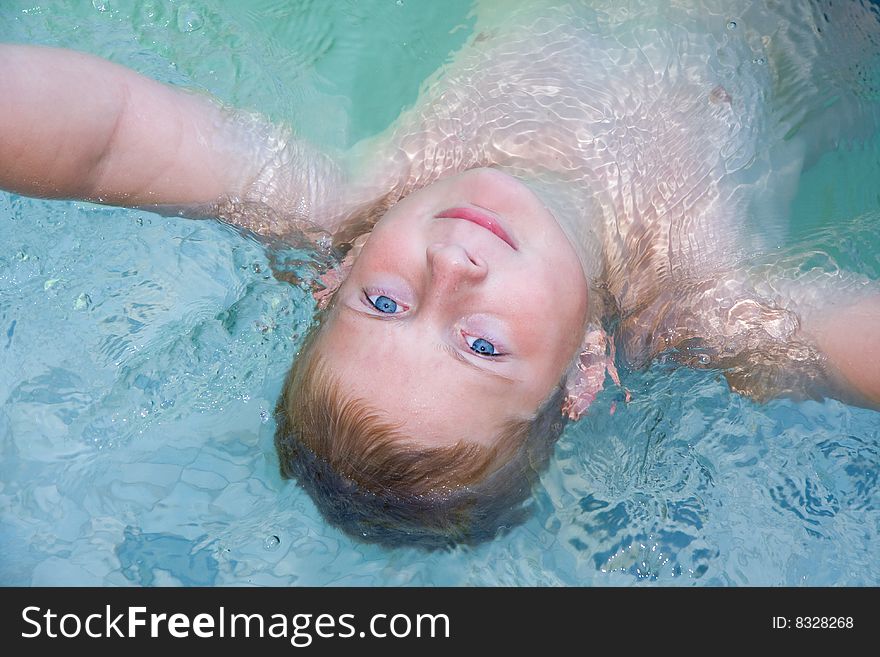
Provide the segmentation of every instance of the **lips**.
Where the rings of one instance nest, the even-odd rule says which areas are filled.
[[[489,212],[482,209],[471,207],[454,207],[442,211],[434,216],[437,218],[445,218],[462,219],[468,221],[488,230],[506,243],[515,250],[518,250],[513,241],[500,224],[497,218]]]

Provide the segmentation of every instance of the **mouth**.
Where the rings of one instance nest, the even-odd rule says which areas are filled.
[[[489,231],[509,245],[512,249],[517,250],[517,248],[513,241],[501,225],[497,217],[489,211],[481,208],[473,207],[454,207],[442,211],[435,215],[435,218],[443,218],[462,219],[475,224]]]

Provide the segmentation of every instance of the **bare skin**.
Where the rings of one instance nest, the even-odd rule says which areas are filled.
[[[587,312],[587,287],[576,255],[551,215],[523,183],[493,169],[474,169],[421,189],[394,206],[373,230],[336,297],[331,318],[316,346],[352,396],[362,398],[406,424],[414,441],[437,446],[461,439],[450,427],[467,426],[468,439],[489,446],[506,419],[524,418],[546,398],[581,344]],[[451,208],[473,208],[500,221],[513,246],[472,220],[436,216]]]
[[[866,285],[863,298],[828,306],[834,312],[805,314],[752,296],[748,287],[732,291],[728,308],[699,307],[731,289],[716,263],[730,261],[737,194],[746,189],[739,171],[772,181],[774,163],[735,162],[736,146],[756,148],[749,135],[729,132],[738,96],[731,83],[658,74],[645,59],[641,86],[615,96],[596,85],[627,80],[613,68],[596,80],[555,64],[582,56],[575,50],[554,49],[554,58],[532,57],[485,67],[486,58],[507,51],[515,41],[486,29],[447,72],[448,88],[437,87],[386,133],[334,161],[298,142],[290,142],[287,160],[267,163],[261,138],[278,134],[237,121],[234,114],[201,97],[178,91],[93,57],[43,48],[0,45],[0,187],[29,195],[84,199],[126,206],[213,206],[227,219],[259,232],[283,234],[285,220],[309,219],[334,232],[361,209],[388,199],[396,203],[375,228],[343,287],[319,348],[346,376],[352,391],[395,416],[413,419],[412,434],[440,444],[459,439],[448,430],[452,418],[473,427],[474,440],[487,441],[504,421],[532,413],[582,350],[591,354],[606,337],[587,330],[589,276],[602,277],[623,313],[622,336],[631,355],[642,344],[645,358],[697,335],[709,339],[722,352],[738,341],[760,350],[761,340],[802,341],[814,348],[831,375],[827,392],[880,406],[880,309],[874,289]],[[435,219],[435,206],[420,212],[419,200],[435,197],[444,208],[479,203],[462,181],[485,180],[478,193],[499,183],[498,172],[458,175],[489,165],[517,183],[483,207],[522,239],[522,256],[533,247],[535,256],[526,266],[506,266],[507,245],[490,231],[462,219]],[[584,384],[584,368],[570,380],[572,417],[584,412],[597,387]],[[236,208],[253,201],[278,209],[279,221],[257,224]],[[408,309],[391,322],[366,316],[392,314],[364,304],[383,296]],[[776,159],[793,163],[776,181],[795,179],[802,156],[793,150],[776,152]],[[571,83],[590,93],[566,96],[545,83],[571,73]],[[507,361],[474,351],[493,339],[516,354]],[[512,209],[502,205],[524,182],[527,202]],[[475,83],[487,105],[475,105],[465,91]],[[506,103],[529,110],[514,123]],[[624,118],[609,128],[602,116]],[[585,211],[587,200],[596,200],[595,213]],[[493,96],[490,80],[505,91]],[[535,60],[534,76],[522,63]],[[697,290],[693,280],[713,280]],[[397,299],[383,292],[396,286]]]

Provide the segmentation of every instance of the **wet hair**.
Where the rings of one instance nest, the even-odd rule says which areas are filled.
[[[307,492],[327,521],[359,540],[394,547],[406,545],[438,550],[460,544],[473,545],[492,539],[528,518],[532,488],[547,463],[565,423],[561,410],[565,394],[561,381],[530,418],[509,420],[489,448],[468,439],[465,426],[459,443],[442,447],[417,447],[398,426],[365,400],[344,396],[338,377],[328,368],[316,348],[322,325],[332,311],[332,299],[329,308],[320,311],[292,366],[275,409],[276,426],[275,441],[282,476],[293,479]],[[333,237],[333,249],[339,258],[348,253],[358,238],[369,233],[386,211],[401,198],[391,193],[352,216]]]
[[[493,538],[527,519],[532,487],[548,461],[555,442],[565,425],[562,413],[563,387],[559,384],[531,418],[508,421],[491,448],[467,440],[465,426],[461,441],[450,446],[425,448],[414,446],[398,426],[363,400],[344,396],[338,381],[315,349],[320,323],[308,336],[289,373],[275,411],[277,426],[275,438],[282,476],[295,479],[309,494],[327,521],[360,540],[392,547],[408,545],[429,549],[449,548],[457,544],[474,545]]]

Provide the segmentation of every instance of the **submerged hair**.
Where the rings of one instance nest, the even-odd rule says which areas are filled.
[[[364,400],[344,395],[337,379],[314,348],[320,325],[310,333],[288,376],[276,408],[277,427],[275,441],[283,476],[294,479],[307,491],[326,520],[361,540],[389,546],[411,545],[431,549],[483,542],[522,522],[528,515],[532,487],[544,466],[565,423],[560,410],[564,391],[559,385],[532,418],[512,420],[505,426],[491,448],[467,440],[465,427],[460,442],[449,446],[424,448],[413,445],[399,426]]]

